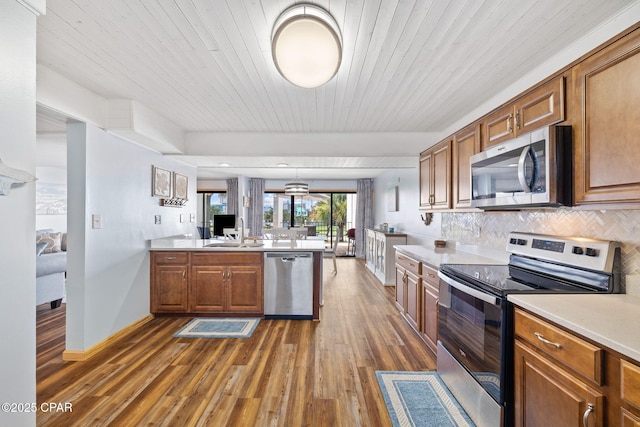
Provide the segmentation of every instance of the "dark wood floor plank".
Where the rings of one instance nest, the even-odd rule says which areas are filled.
[[[158,317],[141,326],[85,362],[63,362],[66,305],[52,311],[47,304],[37,307],[37,402],[71,402],[74,413],[37,413],[38,426],[162,425],[171,426],[389,426],[390,422],[375,374],[375,370],[403,370],[418,371],[435,369],[435,360],[417,334],[411,330],[394,305],[394,289],[381,286],[360,260],[338,258],[338,275],[333,275],[331,262],[325,265],[324,298],[320,321],[261,320],[252,337],[245,339],[193,339],[177,338],[172,335],[192,319],[183,317]]]

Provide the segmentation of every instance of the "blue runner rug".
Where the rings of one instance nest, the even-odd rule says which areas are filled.
[[[442,427],[446,426],[459,427],[464,426],[473,427],[474,424],[446,387],[436,372],[414,372],[376,371],[378,382],[384,397],[388,412],[394,427],[416,426],[427,426]]]
[[[185,338],[246,338],[250,337],[261,319],[255,318],[195,318],[175,334],[174,337]]]

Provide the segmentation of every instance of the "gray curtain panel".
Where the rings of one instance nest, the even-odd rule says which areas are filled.
[[[374,220],[374,204],[373,183],[373,179],[359,179],[357,182],[357,205],[355,239],[356,249],[355,256],[358,258],[365,258],[365,239],[366,235],[365,230],[369,228],[373,228]]]
[[[227,214],[237,215],[238,211],[238,178],[231,178],[226,180],[227,184]]]
[[[250,197],[248,213],[249,218],[247,226],[250,230],[252,236],[263,236],[263,228],[264,192],[265,180],[258,178],[251,178],[249,181],[249,199]]]

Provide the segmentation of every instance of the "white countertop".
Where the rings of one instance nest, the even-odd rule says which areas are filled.
[[[486,257],[470,251],[464,251],[454,245],[443,248],[439,248],[417,245],[395,245],[394,247],[397,251],[402,253],[437,269],[442,264],[448,263],[451,264],[507,264],[508,259],[500,260],[493,258]]]
[[[325,251],[325,241],[312,239],[308,240],[260,240],[246,239],[247,246],[239,247],[230,246],[218,247],[207,247],[207,245],[219,243],[229,243],[234,241],[215,239],[198,239],[187,236],[174,236],[170,237],[151,240],[150,249],[158,251],[168,250],[213,251],[256,251],[260,252],[283,251]]]
[[[511,302],[538,315],[579,334],[632,359],[640,362],[640,333],[638,329],[640,325],[640,297],[626,294],[605,295],[583,294],[560,295],[554,294],[530,294],[518,295],[512,294],[507,297]]]

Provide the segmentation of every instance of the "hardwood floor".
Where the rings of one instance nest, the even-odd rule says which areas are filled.
[[[72,412],[38,412],[37,424],[41,426],[129,426],[152,425],[183,426],[387,426],[391,424],[374,372],[378,370],[418,371],[435,369],[435,360],[425,345],[402,318],[393,303],[395,289],[382,287],[359,259],[338,257],[338,274],[333,276],[331,263],[325,263],[324,300],[320,321],[262,320],[250,339],[177,339],[172,335],[191,319],[162,317],[153,320],[85,362],[63,362],[65,305],[53,311],[47,305],[39,306],[37,314],[37,402],[72,403]]]

